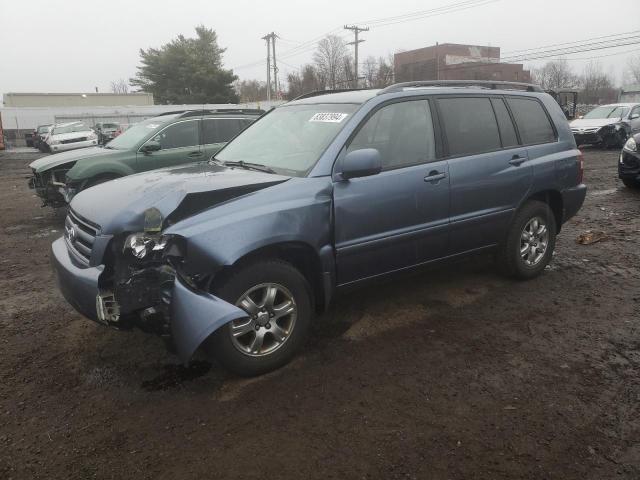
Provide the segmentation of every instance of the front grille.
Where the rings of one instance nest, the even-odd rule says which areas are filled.
[[[581,134],[581,135],[585,134],[589,134],[597,132],[601,127],[592,127],[588,128],[571,128],[572,133],[575,134]]]
[[[59,143],[64,144],[74,143],[78,142],[85,141],[87,140],[87,137],[78,137],[78,138],[63,140]]]
[[[70,209],[65,221],[65,238],[68,249],[85,264],[89,265],[93,244],[98,232],[99,228],[83,219]]]

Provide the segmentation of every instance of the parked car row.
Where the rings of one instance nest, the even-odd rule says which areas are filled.
[[[396,273],[478,252],[493,252],[504,273],[526,280],[541,274],[552,257],[556,237],[565,222],[579,210],[585,198],[582,158],[561,107],[538,87],[526,84],[447,81],[398,84],[382,89],[304,95],[261,116],[249,112],[177,113],[142,122],[101,148],[87,149],[34,161],[31,184],[47,205],[58,206],[70,201],[63,237],[52,243],[52,260],[63,296],[83,315],[101,324],[119,329],[137,328],[164,337],[185,363],[200,348],[242,376],[260,374],[284,365],[303,345],[315,313],[323,311],[340,291]],[[163,168],[196,160],[210,161]],[[109,175],[129,176],[105,182]],[[240,131],[225,147],[220,146]]]
[[[606,148],[620,148],[624,145],[628,138],[640,132],[640,103],[620,103],[598,106],[580,118],[572,121],[570,125],[578,146],[587,144],[599,146]]]

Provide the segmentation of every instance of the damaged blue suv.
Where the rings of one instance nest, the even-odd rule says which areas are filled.
[[[257,375],[284,365],[303,344],[314,315],[326,308],[337,291],[396,272],[481,251],[493,251],[504,272],[523,280],[539,275],[550,260],[560,226],[579,210],[585,197],[582,158],[562,110],[552,98],[533,85],[483,82],[412,82],[377,90],[310,93],[271,111],[230,142],[207,163],[159,170],[115,180],[79,193],[71,203],[63,237],[52,244],[53,263],[63,295],[83,316],[118,329],[138,328],[167,338],[185,363],[200,347],[239,375]]]

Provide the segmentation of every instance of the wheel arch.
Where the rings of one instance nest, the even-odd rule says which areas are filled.
[[[283,241],[262,246],[244,254],[232,262],[222,267],[210,280],[211,285],[220,282],[224,282],[225,278],[235,270],[247,264],[267,259],[279,259],[287,262],[300,271],[309,283],[311,297],[315,310],[320,313],[324,311],[331,297],[331,283],[326,280],[326,275],[323,261],[321,257],[322,253],[317,252],[311,245],[302,241]]]
[[[528,196],[522,205],[531,200],[536,200],[547,204],[553,213],[556,225],[556,233],[560,232],[563,223],[564,207],[562,195],[559,191],[551,189],[539,191]]]

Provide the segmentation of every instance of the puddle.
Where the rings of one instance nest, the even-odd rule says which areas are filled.
[[[166,390],[177,387],[185,383],[207,374],[211,368],[211,363],[204,361],[193,361],[186,367],[180,364],[168,364],[163,366],[164,372],[152,379],[142,382],[142,388],[147,391],[157,391]]]

